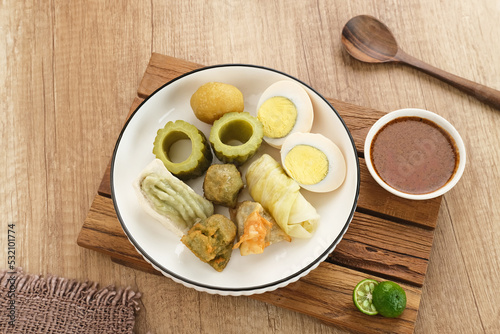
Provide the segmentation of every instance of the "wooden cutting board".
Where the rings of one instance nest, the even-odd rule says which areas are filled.
[[[433,239],[441,198],[423,201],[412,201],[399,198],[382,189],[370,176],[363,159],[363,142],[370,126],[385,113],[333,99],[328,99],[344,120],[352,134],[360,157],[361,183],[358,207],[348,230],[332,254],[316,269],[298,281],[276,291],[250,296],[256,299],[315,317],[328,324],[361,333],[412,333],[415,325],[420,299]],[[116,216],[111,198],[110,181],[110,167],[109,164],[76,242],[80,246],[110,255],[113,261],[137,269],[156,274],[160,274],[144,260],[128,240]],[[407,293],[407,308],[400,318],[393,319],[364,315],[355,308],[352,301],[352,291],[356,284],[365,277],[380,280],[392,280],[401,284]],[[165,83],[189,71],[202,67],[198,64],[155,53],[151,58],[138,90],[138,94],[131,107],[129,115],[139,106],[142,101]]]

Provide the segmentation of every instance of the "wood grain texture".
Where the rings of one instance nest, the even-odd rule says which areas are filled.
[[[292,285],[253,298],[296,311],[319,319],[324,323],[363,333],[376,333],[389,332],[412,333],[417,315],[419,303],[415,303],[415,299],[420,299],[420,288],[424,281],[436,222],[440,199],[422,202],[400,201],[386,191],[380,191],[379,187],[368,174],[365,166],[360,196],[364,197],[365,207],[357,209],[349,228],[341,241],[333,252],[320,266],[329,268],[325,275],[333,274],[336,280],[330,289],[325,281],[330,281],[330,277],[310,276],[306,285],[302,280]],[[128,241],[114,212],[110,183],[110,166],[108,165],[99,189],[99,194],[95,197],[77,240],[78,245],[109,255],[114,262],[151,273],[155,273],[155,269],[147,263]],[[359,278],[367,274],[378,275],[377,280],[389,279],[400,283],[405,282],[417,288],[414,293],[409,295],[408,308],[401,317],[389,321],[366,317],[353,307],[351,295],[344,292],[352,290]],[[154,53],[151,58],[138,91],[152,93],[162,84],[159,78],[167,82],[184,73],[176,70],[189,71],[200,67],[197,64]],[[350,115],[350,110],[364,110],[361,106],[343,104],[340,114]],[[362,117],[359,126],[355,117],[350,117],[351,126],[358,128],[370,124]],[[129,118],[143,99],[135,99],[129,112]],[[363,195],[367,191],[375,192],[377,198]],[[147,79],[154,71],[154,80]],[[413,204],[410,208],[403,203]],[[370,211],[369,215],[361,211]],[[325,300],[330,300],[326,307]],[[337,310],[334,313],[327,310]]]
[[[342,43],[348,53],[355,58],[361,61],[371,63],[399,62],[413,67],[419,70],[445,82],[458,89],[499,110],[500,110],[500,91],[458,76],[442,70],[418,59],[408,54],[401,49],[389,28],[375,17],[367,15],[359,15],[349,20],[344,27],[342,31]]]
[[[107,255],[77,246],[76,240],[98,189],[119,132],[122,127],[153,52],[208,65],[233,62],[254,64],[272,67],[298,77],[324,95],[339,101],[385,112],[406,107],[417,107],[434,111],[448,119],[462,135],[468,151],[468,163],[461,181],[442,200],[414,333],[499,333],[500,305],[493,300],[490,288],[500,280],[499,178],[500,144],[500,115],[497,111],[445,84],[412,68],[395,64],[371,65],[354,60],[341,48],[340,35],[343,26],[351,17],[361,14],[374,15],[390,27],[402,48],[409,54],[449,72],[496,89],[500,89],[500,71],[498,35],[499,3],[494,0],[447,2],[420,0],[410,2],[372,1],[230,1],[145,1],[133,0],[117,4],[104,1],[29,1],[5,0],[0,6],[0,116],[0,221],[16,223],[16,262],[28,272],[59,275],[76,279],[98,281],[102,285],[131,286],[143,292],[141,309],[137,316],[136,333],[345,333],[341,328],[326,325],[312,317],[251,298],[228,298],[204,294],[185,288],[163,277],[115,264]],[[0,266],[6,267],[7,249],[3,247],[8,229],[0,228]],[[363,129],[353,130],[354,137],[363,138]]]
[[[413,241],[415,234],[405,230],[403,226],[398,227],[391,223],[382,221],[374,222],[372,217],[364,217],[365,225],[357,224],[355,219],[352,224],[362,226],[350,228],[337,248],[343,250],[333,252],[329,259],[304,278],[283,288],[260,295],[253,295],[252,298],[309,315],[325,323],[362,333],[412,333],[419,306],[421,291],[413,279],[409,279],[411,285],[403,284],[407,297],[407,309],[399,319],[368,318],[357,310],[352,303],[352,288],[363,278],[369,277],[381,281],[383,277],[365,274],[358,270],[367,262],[371,263],[375,273],[379,267],[391,268],[387,272],[381,271],[386,277],[392,272],[396,280],[400,281],[402,277],[410,277],[406,271],[411,271],[413,260],[407,256],[393,252],[389,249],[403,251],[396,245],[387,245],[384,238],[375,236],[369,239],[362,231],[367,229],[366,224],[379,224],[378,230],[383,234],[393,232],[412,237],[405,240],[405,247],[412,248],[408,253],[414,256],[428,256],[430,249],[429,239],[422,235],[419,243]],[[145,261],[128,240],[121,227],[114,212],[111,199],[98,194],[93,203],[77,240],[78,245],[112,256],[114,262],[139,270],[159,275],[157,271]],[[335,261],[342,264],[346,257],[353,262],[358,260],[362,265],[351,263],[357,270],[335,265]],[[381,256],[367,256],[367,248],[370,253],[383,252]],[[382,225],[391,225],[392,229],[385,229]],[[357,259],[352,258],[351,254],[345,254],[350,251]],[[409,269],[402,271],[399,265]],[[425,268],[420,272],[422,279]],[[427,260],[422,258],[425,267]],[[417,267],[416,272],[423,269]],[[356,242],[362,238],[362,243]],[[367,230],[374,230],[371,226]],[[406,239],[401,235],[401,240]]]
[[[342,240],[327,260],[327,262],[338,264],[365,272],[371,273],[385,278],[409,283],[419,287],[423,285],[433,238],[433,231],[409,225],[405,225],[357,212],[354,217],[348,230]],[[77,239],[78,245],[109,255],[123,263],[129,261],[136,265],[140,262],[145,262],[128,240],[122,229],[114,211],[112,200],[106,196],[97,195],[94,200]],[[150,265],[140,267],[150,269]]]

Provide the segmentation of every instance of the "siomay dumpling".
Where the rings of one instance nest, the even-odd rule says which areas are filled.
[[[249,201],[239,202],[235,209],[230,209],[231,220],[236,223],[238,231],[238,237],[237,242],[233,248],[239,248],[242,256],[253,254],[258,254],[262,253],[266,247],[274,243],[285,240],[290,242],[291,238],[282,230],[270,214],[266,212],[260,203]]]
[[[135,190],[140,204],[144,211],[157,220],[168,229],[180,237],[186,233],[196,222],[207,218],[214,214],[214,208],[212,203],[199,195],[185,183],[177,178],[171,173],[167,169],[161,160],[155,158],[149,165],[145,167],[133,184]]]
[[[300,186],[286,174],[281,165],[268,154],[263,154],[261,157],[250,165],[246,174],[246,180],[249,191],[253,199],[261,204],[272,216],[283,231],[292,237],[301,238],[310,238],[315,230],[319,221],[320,217],[316,210],[303,196],[300,192]]]

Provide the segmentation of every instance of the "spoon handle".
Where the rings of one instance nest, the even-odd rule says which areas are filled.
[[[500,109],[500,91],[488,87],[455,75],[437,68],[409,55],[401,50],[399,50],[394,58],[398,61],[404,63],[422,71],[453,86],[458,89],[497,109]]]

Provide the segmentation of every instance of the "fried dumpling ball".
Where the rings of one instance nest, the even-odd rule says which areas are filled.
[[[243,112],[244,108],[244,101],[242,92],[236,87],[229,84],[217,82],[208,82],[199,87],[197,91],[192,96],[190,100],[191,107],[196,117],[205,123],[212,124],[226,113],[233,112]]]
[[[233,208],[236,206],[239,193],[244,186],[241,174],[234,164],[214,164],[209,167],[205,176],[203,187],[205,198],[214,203],[228,207]]]

